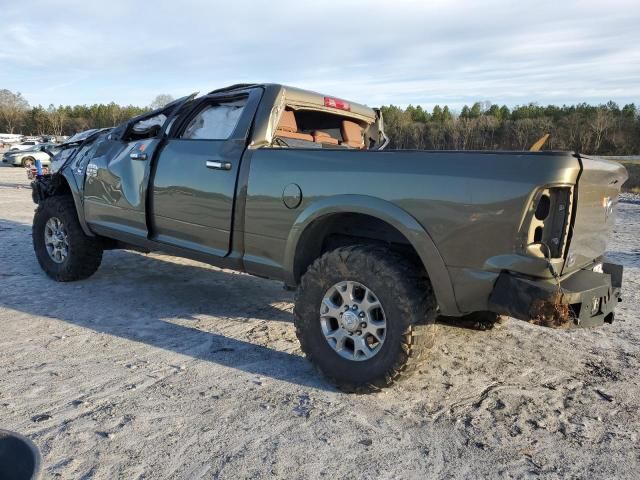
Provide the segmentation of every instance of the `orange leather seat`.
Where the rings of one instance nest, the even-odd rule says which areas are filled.
[[[324,144],[338,145],[338,139],[334,138],[327,133],[322,131],[317,130],[312,132],[312,137],[313,135],[314,142]]]
[[[314,139],[310,134],[298,133],[297,128],[297,124],[294,112],[290,110],[285,110],[282,115],[275,134],[278,137],[289,138],[309,141],[313,143]]]
[[[365,148],[363,136],[363,128],[358,124],[354,122],[346,120],[343,120],[342,123],[341,131],[343,139],[342,143],[355,148]]]

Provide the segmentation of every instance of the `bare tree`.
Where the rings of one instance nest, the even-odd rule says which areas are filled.
[[[477,118],[465,118],[459,117],[457,120],[457,128],[459,135],[460,145],[455,147],[462,150],[466,150],[473,147],[473,145],[478,127],[478,122]]]
[[[599,108],[590,123],[593,134],[593,154],[598,153],[605,137],[613,122],[613,117],[610,112],[602,108]]]
[[[122,116],[122,111],[121,107],[113,102],[108,105],[108,116],[110,120],[112,126],[116,125],[121,122]]]
[[[30,107],[27,101],[19,92],[15,93],[3,88],[0,92],[0,119],[8,133],[13,133],[21,125],[25,118],[27,110]]]
[[[160,94],[155,97],[153,101],[151,102],[150,107],[153,110],[158,109],[163,107],[174,100],[173,96],[169,94]]]
[[[52,104],[48,106],[47,114],[48,112],[49,125],[51,129],[51,133],[56,136],[62,136],[64,131],[65,124],[66,118],[66,114],[62,108],[57,108]]]
[[[535,126],[533,120],[529,118],[523,118],[525,119],[520,119],[513,122],[512,127],[514,136],[517,143],[518,149],[522,150],[526,150],[530,143],[531,134],[534,130]]]

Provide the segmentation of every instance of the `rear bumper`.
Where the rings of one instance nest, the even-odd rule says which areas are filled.
[[[499,275],[489,299],[489,309],[497,314],[506,315],[536,324],[556,328],[591,327],[613,322],[615,305],[621,300],[621,291],[623,267],[617,264],[603,263],[603,273],[598,273],[591,270],[580,270],[560,280],[560,288],[557,282],[519,276],[505,271]]]

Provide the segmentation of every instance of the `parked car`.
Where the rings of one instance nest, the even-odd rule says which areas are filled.
[[[24,136],[20,134],[16,134],[0,133],[0,144],[7,146],[10,145],[18,143],[24,140]]]
[[[436,315],[459,317],[471,315],[491,321],[503,314],[541,325],[564,328],[594,326],[612,322],[622,283],[622,267],[606,261],[603,255],[613,226],[618,193],[628,174],[620,164],[571,152],[386,151],[387,140],[380,111],[329,96],[280,85],[236,85],[195,99],[194,94],[108,130],[92,131],[65,143],[51,165],[52,173],[33,181],[33,199],[38,205],[33,224],[33,246],[40,265],[51,278],[62,282],[87,278],[98,269],[105,248],[132,248],[162,251],[278,280],[297,290],[294,313],[295,328],[303,350],[336,385],[348,391],[368,391],[387,386],[422,362],[433,343]]]
[[[25,140],[27,141],[23,141],[18,144],[14,145],[9,149],[12,151],[19,151],[28,150],[42,143],[36,140]]]
[[[37,159],[41,160],[43,166],[49,166],[51,156],[41,150],[42,148],[49,149],[55,154],[59,150],[59,146],[55,144],[38,144],[28,149],[20,150],[10,150],[4,153],[2,158],[2,162],[15,166],[28,168],[34,165]]]

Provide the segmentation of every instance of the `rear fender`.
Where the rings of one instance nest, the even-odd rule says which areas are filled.
[[[353,213],[369,215],[385,222],[397,229],[409,242],[417,252],[426,270],[431,282],[442,314],[455,316],[461,314],[457,307],[449,273],[439,252],[429,233],[414,218],[401,208],[389,202],[378,198],[361,195],[339,195],[320,200],[310,205],[297,217],[288,237],[285,251],[284,266],[288,276],[287,283],[295,284],[294,274],[295,258],[299,242],[305,230],[315,221],[327,215],[338,213]]]

